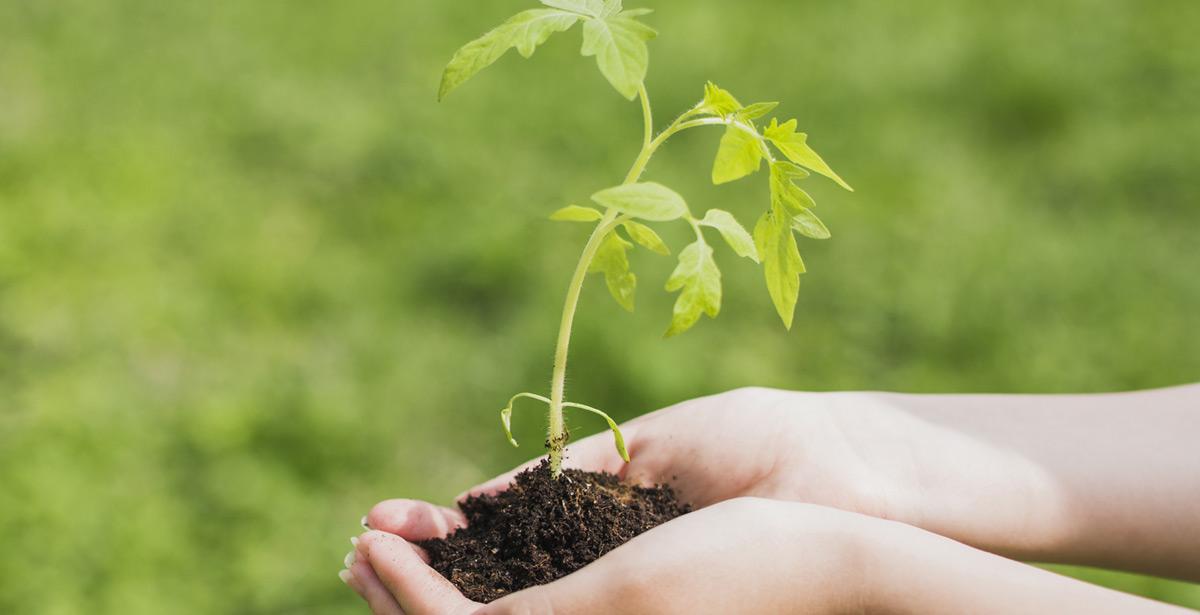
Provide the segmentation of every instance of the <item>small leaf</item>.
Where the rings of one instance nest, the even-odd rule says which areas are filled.
[[[510,399],[509,405],[501,410],[501,421],[507,438],[510,444],[515,447],[519,447],[518,443],[512,435],[511,426],[511,417],[513,409],[513,403]]]
[[[754,241],[751,236],[732,214],[726,211],[718,209],[710,209],[698,224],[718,230],[726,242],[738,256],[749,258],[755,262],[759,262],[759,257]]]
[[[772,165],[772,172],[778,174],[780,177],[788,179],[804,179],[811,175],[806,169],[786,160],[782,161],[777,160]]]
[[[614,436],[614,444],[620,456],[625,462],[629,462],[630,458],[623,435],[616,422],[607,414],[595,408],[581,404],[570,402],[564,402],[562,406],[567,407],[582,409],[598,415],[604,419],[607,423]]]
[[[640,8],[636,9],[631,9],[623,11],[618,16],[630,18],[648,15],[653,13],[654,9],[644,8]]]
[[[514,404],[518,399],[525,398],[536,400],[548,405],[551,405],[551,400],[543,396],[527,392],[522,392],[511,397],[506,407],[501,410],[501,421],[508,440],[514,447],[520,447],[511,432],[511,417],[513,410]]]
[[[623,0],[603,0],[601,10],[599,16],[605,18],[619,14],[622,10]]]
[[[619,236],[614,232],[610,232],[603,240],[589,268],[589,272],[603,273],[610,293],[620,306],[629,311],[633,312],[636,289],[636,276],[630,270],[627,252],[633,245]]]
[[[667,281],[666,288],[668,292],[682,291],[676,301],[672,321],[666,334],[667,338],[680,334],[691,328],[699,319],[702,313],[714,318],[719,314],[722,298],[721,275],[713,258],[713,250],[701,238],[683,249],[679,257],[679,264]]]
[[[752,104],[747,106],[737,113],[738,118],[748,121],[758,119],[768,114],[778,106],[779,102],[762,102]]]
[[[760,169],[763,156],[762,145],[757,137],[731,124],[727,128],[722,138],[712,171],[712,182],[717,185],[733,181],[754,173]]]
[[[820,240],[829,239],[831,235],[830,231],[812,211],[806,208],[801,208],[800,212],[792,212],[791,224],[793,229],[807,237]]]
[[[661,184],[650,182],[625,184],[597,192],[591,196],[592,200],[601,205],[647,221],[670,221],[681,217],[687,213],[687,206],[682,196]]]
[[[647,226],[634,221],[629,220],[622,223],[622,225],[636,243],[656,253],[663,255],[670,255],[670,249],[661,238],[654,230]]]
[[[772,204],[777,204],[788,211],[795,213],[814,208],[815,203],[810,195],[794,183],[793,179],[802,176],[794,173],[798,171],[807,177],[807,172],[791,163],[782,162],[775,162],[771,168],[770,188]]]
[[[792,326],[800,285],[799,276],[806,271],[786,214],[780,207],[774,206],[761,217],[755,228],[754,237],[759,255],[763,262],[764,274],[769,293],[779,315],[788,329]]]
[[[582,54],[586,57],[595,56],[600,71],[619,93],[631,100],[635,98],[644,81],[648,66],[649,54],[646,42],[658,36],[655,30],[633,18],[637,15],[636,10],[633,16],[626,14],[618,14],[590,19],[584,24]],[[605,11],[609,11],[614,3],[608,2]],[[615,2],[615,10],[620,11],[620,2]]]
[[[603,214],[594,208],[575,205],[570,205],[556,211],[549,217],[551,221],[586,222],[597,221],[603,219]]]
[[[706,82],[704,97],[700,110],[713,115],[726,116],[737,112],[742,109],[742,105],[732,94],[711,82]]]
[[[451,59],[444,71],[438,97],[439,101],[482,69],[494,63],[514,46],[523,57],[529,58],[537,47],[543,43],[554,33],[567,30],[580,19],[580,15],[562,10],[550,8],[523,11],[482,36],[459,49]]]
[[[771,140],[788,159],[797,164],[812,170],[833,180],[848,191],[854,190],[834,172],[816,152],[807,145],[807,134],[795,132],[797,121],[793,119],[780,126],[774,118],[769,127],[764,131],[764,135],[767,139]]]
[[[575,12],[594,17],[601,15],[604,10],[605,4],[604,0],[541,0],[541,4],[551,7]]]

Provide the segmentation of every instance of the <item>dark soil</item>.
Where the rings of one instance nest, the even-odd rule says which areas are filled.
[[[494,496],[471,497],[459,504],[469,524],[446,538],[420,542],[430,555],[432,567],[454,583],[470,599],[486,603],[525,588],[554,581],[582,567],[643,532],[691,510],[688,505],[679,503],[669,485],[648,488],[623,484],[615,475],[567,469],[559,480],[551,480],[547,462],[518,475],[509,489]]]

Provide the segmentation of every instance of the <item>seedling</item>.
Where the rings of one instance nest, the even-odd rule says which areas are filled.
[[[803,266],[794,232],[813,239],[828,239],[831,233],[812,211],[815,202],[796,182],[816,172],[852,190],[807,143],[807,134],[798,132],[795,118],[782,123],[773,118],[762,130],[757,123],[775,110],[779,103],[765,102],[743,105],[732,94],[710,82],[705,86],[703,99],[655,135],[651,104],[644,84],[649,56],[647,43],[658,33],[638,19],[652,13],[649,9],[623,9],[621,0],[540,0],[544,8],[525,10],[457,51],[443,73],[439,101],[514,47],[526,59],[552,35],[583,23],[582,56],[595,58],[602,76],[627,100],[640,99],[644,121],[642,148],[622,183],[591,195],[592,206],[569,205],[551,214],[551,220],[595,224],[568,285],[558,336],[549,397],[526,392],[513,396],[500,415],[506,434],[515,447],[510,422],[514,402],[525,397],[547,404],[549,412],[547,445],[552,476],[560,477],[563,451],[569,437],[562,420],[564,407],[592,412],[607,421],[622,459],[629,460],[623,437],[614,420],[601,410],[566,400],[564,389],[570,336],[581,290],[588,273],[602,273],[609,291],[621,307],[633,311],[637,278],[630,268],[628,253],[635,243],[657,254],[670,255],[670,248],[647,223],[683,222],[690,226],[696,239],[683,248],[665,289],[678,294],[667,337],[689,330],[704,314],[714,319],[720,311],[722,296],[721,276],[704,229],[715,229],[737,256],[762,264],[769,295],[786,328],[791,328]],[[728,210],[710,209],[701,218],[692,214],[682,195],[659,183],[640,181],[648,162],[671,137],[686,130],[706,126],[725,127],[711,175],[714,185],[731,182],[759,172],[765,159],[769,171],[770,205],[757,221],[752,237]]]

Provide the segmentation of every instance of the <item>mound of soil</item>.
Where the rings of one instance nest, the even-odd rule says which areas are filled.
[[[691,510],[689,506],[678,502],[670,486],[642,487],[623,484],[615,475],[567,469],[558,480],[551,479],[547,461],[518,475],[509,489],[496,495],[472,497],[459,504],[469,523],[446,538],[420,542],[431,558],[431,566],[455,584],[470,600],[489,602],[524,588],[553,581],[581,568],[639,534]]]

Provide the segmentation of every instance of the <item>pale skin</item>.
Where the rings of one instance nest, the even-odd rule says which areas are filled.
[[[1200,459],[1193,450],[1200,427],[1200,384],[1145,392],[1083,396],[909,395],[878,393],[799,393],[751,388],[691,401],[640,417],[622,426],[633,461],[623,464],[606,433],[570,445],[565,465],[613,472],[632,482],[669,483],[699,510],[643,534],[568,577],[483,605],[469,601],[425,563],[425,554],[410,542],[443,535],[466,522],[457,510],[409,500],[387,500],[373,508],[343,577],[379,615],[550,613],[761,613],[1026,613],[1031,612],[1170,613],[1184,610],[1075,581],[1015,560],[1093,565],[1200,582]],[[471,493],[500,491],[521,467],[474,488]]]

